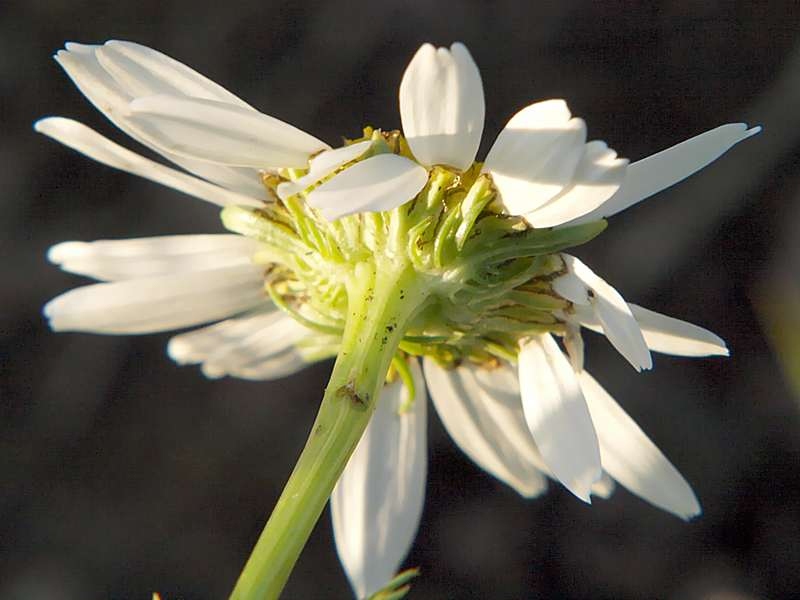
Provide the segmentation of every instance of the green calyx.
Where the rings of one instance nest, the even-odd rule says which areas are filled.
[[[561,332],[565,327],[557,316],[570,305],[553,291],[551,281],[566,271],[558,251],[590,241],[606,227],[605,221],[554,230],[534,230],[521,218],[502,214],[495,204],[496,193],[489,175],[481,174],[479,163],[461,174],[440,166],[430,169],[427,184],[415,198],[388,212],[354,214],[330,223],[306,203],[306,195],[317,186],[367,156],[390,151],[413,159],[404,138],[397,132],[387,134],[368,129],[363,140],[373,141],[368,152],[291,196],[280,198],[276,189],[281,182],[299,179],[305,172],[293,171],[263,178],[273,200],[258,208],[227,206],[221,214],[226,228],[260,242],[254,261],[264,265],[265,290],[277,307],[319,335],[299,350],[308,359],[336,356],[332,374],[304,449],[232,593],[233,600],[272,600],[277,599],[306,541],[369,421],[386,380],[401,379],[413,396],[413,377],[407,362],[408,355],[431,357],[449,367],[465,360],[487,365],[500,359],[515,361],[521,338],[542,332]],[[400,598],[408,591],[407,576],[399,576],[375,598]],[[413,406],[400,407],[398,419]]]
[[[408,323],[399,347],[406,354],[431,356],[441,363],[451,365],[465,359],[483,363],[497,357],[514,360],[520,338],[540,332],[562,332],[563,324],[554,314],[569,305],[552,291],[550,281],[565,271],[558,251],[585,243],[606,229],[605,220],[559,229],[533,229],[521,218],[501,214],[494,202],[496,195],[489,175],[480,173],[480,163],[461,174],[440,166],[431,168],[427,185],[414,199],[388,212],[354,214],[329,223],[306,203],[302,194],[268,203],[261,209],[230,206],[222,211],[223,224],[230,230],[260,241],[261,247],[254,260],[265,265],[265,287],[275,304],[307,327],[330,336],[342,336],[350,301],[346,283],[358,264],[368,262],[382,271],[396,272],[409,268],[427,294],[425,309]],[[365,130],[366,138],[374,140],[375,152],[409,153],[400,134]],[[274,198],[279,178],[270,176],[264,180]],[[303,172],[286,172],[287,179],[298,179]],[[407,292],[398,287],[397,295]]]

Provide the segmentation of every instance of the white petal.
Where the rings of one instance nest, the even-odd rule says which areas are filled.
[[[711,356],[729,356],[729,351],[724,341],[713,333],[699,326],[629,303],[629,308],[639,324],[643,336],[648,347],[651,351],[680,356],[696,357]],[[581,309],[575,312],[575,316],[582,326],[597,332],[602,332],[602,325],[592,312]]]
[[[250,333],[270,324],[272,319],[281,314],[272,304],[266,304],[257,309],[233,318],[222,321],[206,327],[177,335],[171,338],[168,344],[168,354],[176,362],[181,365],[202,363],[218,349],[230,345],[236,345]]]
[[[394,154],[381,154],[358,163],[332,178],[308,194],[308,203],[320,211],[323,216],[330,221],[358,212],[377,212],[390,210],[405,203],[417,195],[426,184],[428,175],[425,169],[412,161]]]
[[[588,372],[584,371],[578,377],[598,434],[603,467],[611,476],[628,489],[654,505],[685,519],[697,516],[701,511],[697,498],[688,483],[638,426]]]
[[[252,257],[258,249],[258,243],[242,236],[226,234],[208,235],[182,235],[120,240],[102,240],[90,242],[72,241],[57,244],[48,250],[48,260],[66,271],[106,281],[140,278],[250,264]]]
[[[250,197],[218,186],[165,166],[136,154],[109,140],[83,124],[66,118],[50,117],[38,121],[34,126],[36,130],[83,154],[101,163],[173,188],[219,206],[234,204],[260,206],[260,202]]]
[[[57,53],[55,58],[83,94],[115,125],[127,134],[141,143],[148,145],[174,163],[197,175],[227,188],[247,194],[255,198],[264,198],[264,189],[258,173],[252,169],[244,169],[188,159],[161,150],[148,143],[137,127],[124,116],[128,113],[128,104],[134,97],[124,90],[112,76],[102,68],[96,57],[96,52],[101,47],[67,43],[67,50],[62,50]]]
[[[370,140],[366,140],[338,148],[324,151],[317,155],[311,159],[309,173],[315,173],[318,178],[322,178],[344,164],[359,157],[367,151],[374,143]]]
[[[253,110],[247,103],[217,84],[180,62],[162,53],[150,48],[133,42],[113,40],[95,48],[96,57],[101,65],[131,97],[136,97],[160,94],[177,95],[218,101],[236,105]]]
[[[79,89],[97,108],[116,124],[126,104],[130,101],[131,97],[102,67],[96,59],[95,52],[99,46],[92,46],[68,43],[67,50],[59,50],[54,57]]]
[[[554,227],[568,222],[590,212],[602,204],[617,192],[624,178],[628,161],[617,157],[615,152],[607,147],[606,143],[599,141],[592,141],[585,145],[585,154],[578,165],[570,186],[545,205],[525,215],[525,219],[533,226],[539,228]]]
[[[265,301],[264,297],[262,268],[253,264],[217,269],[90,285],[74,289],[51,300],[43,309],[50,322],[51,329],[58,331],[83,331],[99,333],[127,334],[148,333],[180,328],[224,318],[249,309]]]
[[[366,598],[380,589],[393,577],[412,545],[419,524],[424,500],[427,463],[427,401],[424,382],[418,363],[414,359],[411,366],[416,386],[416,398],[410,411],[398,415],[398,410],[408,397],[406,388],[398,381],[384,388],[370,422],[331,495],[331,512],[337,551],[357,598]]]
[[[238,366],[218,365],[214,363],[207,363],[202,366],[202,373],[210,379],[216,379],[226,376],[253,381],[269,381],[284,378],[301,371],[309,365],[298,352],[293,349],[277,355],[259,359],[258,361],[253,360],[250,364]]]
[[[306,168],[311,154],[329,148],[325,143],[294,127],[275,118],[235,105],[216,101],[163,95],[136,98],[129,104],[130,114],[127,119],[137,126],[150,143],[170,153],[195,159],[230,165],[256,168],[279,167]]]
[[[571,365],[549,334],[543,334],[523,344],[519,353],[519,376],[523,409],[528,426],[545,462],[555,477],[577,496],[586,502],[590,502],[590,493],[593,484],[600,479],[602,472],[597,438],[587,407]]]
[[[569,186],[585,151],[586,130],[585,123],[580,119],[573,119],[563,99],[534,103],[515,114],[498,136],[485,161],[483,172],[489,172],[498,191],[501,203],[508,214],[519,215],[528,213],[542,206],[559,194]]]
[[[586,297],[600,323],[606,336],[611,343],[631,364],[638,371],[652,368],[652,358],[639,326],[630,309],[620,294],[615,289],[589,269],[585,264],[575,257],[566,254],[562,254],[569,273],[554,280],[553,289],[567,299],[578,304],[586,304],[582,297],[574,294],[577,287],[576,279],[585,285]]]
[[[619,351],[637,371],[652,368],[652,358],[639,326],[621,295],[610,285],[605,289],[599,285],[593,302],[596,314],[602,324],[604,333],[613,346]]]
[[[746,124],[725,124],[629,165],[621,189],[605,203],[590,213],[580,218],[579,222],[586,222],[613,215],[677,183],[703,168],[718,158],[739,142],[762,131],[760,127],[748,129]]]
[[[428,357],[424,361],[424,370],[432,401],[443,424],[454,441],[470,459],[493,476],[511,487],[524,497],[535,497],[547,490],[547,481],[542,472],[547,470],[531,436],[523,414],[516,371],[507,364],[494,369],[484,369],[467,363],[454,369],[443,369]]]
[[[467,169],[475,159],[483,130],[485,110],[483,89],[479,71],[466,47],[460,43],[454,43],[449,50],[426,44],[420,47],[405,71],[400,87],[400,109],[403,131],[414,156],[421,163],[428,166],[439,164],[451,166],[461,170]]]
[[[295,321],[284,313],[276,310],[269,304],[258,309],[204,328],[181,334],[172,338],[168,345],[168,355],[179,364],[202,363],[202,370],[207,377],[216,378],[227,375],[240,378],[264,380],[280,378],[301,370],[308,364],[295,348],[295,344],[307,336],[315,334]]]
[[[283,377],[303,369],[307,364],[293,345],[313,333],[283,313],[275,313],[270,324],[251,332],[236,343],[218,348],[204,361],[202,369],[206,376],[214,378],[226,375],[252,380],[273,379]]]
[[[654,351],[673,355],[698,357],[703,356],[728,356],[729,352],[725,342],[713,333],[699,326],[655,312],[634,304],[629,304],[632,312],[642,328],[642,332],[649,348]]]
[[[331,174],[343,165],[363,155],[372,145],[372,141],[368,140],[339,148],[322,152],[310,161],[308,174],[296,180],[282,183],[277,186],[277,193],[281,199],[286,199],[291,196],[302,192]]]

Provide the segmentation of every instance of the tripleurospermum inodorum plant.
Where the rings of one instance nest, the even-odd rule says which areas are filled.
[[[700,506],[688,483],[584,367],[582,329],[600,331],[636,370],[652,368],[651,351],[688,356],[727,355],[724,341],[704,329],[631,304],[576,257],[564,252],[604,232],[608,217],[685,178],[757,131],[742,124],[726,124],[631,165],[601,141],[587,141],[585,122],[573,117],[561,99],[534,103],[513,116],[482,161],[475,161],[484,123],[483,89],[478,69],[463,44],[444,49],[425,44],[413,58],[399,85],[402,131],[367,128],[337,149],[254,108],[184,65],[153,50],[127,41],[95,46],[70,44],[55,57],[82,92],[118,127],[183,170],[138,156],[74,121],[57,117],[39,120],[36,129],[105,164],[160,182],[223,208],[222,224],[233,233],[58,244],[48,256],[63,268],[102,281],[62,294],[44,308],[53,329],[107,333],[144,333],[204,325],[171,338],[168,352],[178,363],[200,364],[206,376],[270,379],[294,373],[310,363],[335,356],[335,364],[305,448],[234,591],[233,598],[277,598],[307,538],[330,497],[338,553],[359,599],[381,591],[388,598],[407,592],[407,575],[391,581],[412,543],[421,513],[425,484],[427,391],[451,437],[475,462],[527,498],[544,493],[548,478],[559,480],[580,499],[610,495],[615,480],[653,504],[686,519],[699,514]]]

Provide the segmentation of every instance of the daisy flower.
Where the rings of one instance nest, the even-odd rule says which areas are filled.
[[[588,141],[585,121],[572,116],[563,99],[533,103],[515,114],[497,137],[483,162],[475,162],[484,124],[484,94],[479,72],[467,49],[457,42],[448,49],[422,45],[403,74],[399,94],[402,132],[368,128],[338,149],[252,106],[176,60],[133,42],[111,41],[101,45],[68,44],[54,56],[80,90],[116,127],[165,158],[163,163],[135,154],[76,121],[54,116],[37,121],[36,130],[104,164],[160,183],[220,207],[226,233],[61,243],[50,248],[48,258],[63,269],[101,281],[59,295],[43,309],[53,330],[137,334],[195,327],[170,339],[167,352],[179,364],[199,364],[206,377],[280,378],[333,355],[338,357],[307,445],[232,596],[276,598],[329,495],[337,549],[357,598],[371,596],[391,579],[413,542],[423,506],[426,470],[426,416],[428,395],[450,436],[475,463],[528,499],[544,493],[551,478],[585,501],[612,493],[615,481],[656,506],[687,520],[701,511],[690,485],[584,366],[582,331],[600,332],[636,371],[652,368],[651,352],[697,357],[729,354],[723,340],[705,329],[626,302],[618,291],[567,250],[599,235],[613,215],[682,180],[760,130],[740,124],[726,124],[632,164],[601,141]]]

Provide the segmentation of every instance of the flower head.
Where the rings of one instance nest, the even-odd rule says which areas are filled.
[[[308,363],[336,355],[358,373],[336,392],[376,412],[333,493],[331,503],[337,548],[359,598],[377,591],[396,570],[410,546],[421,514],[426,464],[426,388],[449,434],[473,461],[527,498],[541,494],[552,477],[583,499],[611,494],[614,480],[655,505],[686,519],[701,511],[689,484],[584,367],[582,329],[601,332],[637,371],[652,368],[651,351],[688,356],[728,355],[723,341],[704,329],[631,304],[579,259],[563,252],[603,232],[607,218],[694,173],[758,130],[739,124],[724,125],[631,165],[602,141],[588,141],[585,122],[572,116],[563,100],[538,101],[516,113],[497,137],[483,162],[475,162],[484,124],[484,95],[479,71],[463,44],[438,49],[426,43],[414,56],[400,83],[401,132],[367,128],[339,149],[252,107],[176,60],[134,43],[113,41],[100,46],[69,44],[55,56],[78,87],[115,125],[181,169],[135,155],[79,123],[58,117],[39,120],[35,129],[107,165],[154,180],[223,208],[222,222],[232,233],[57,244],[48,258],[66,270],[102,281],[58,296],[44,308],[53,329],[107,333],[145,333],[213,323],[171,338],[168,352],[178,363],[201,364],[205,375],[269,379],[293,373]],[[388,380],[379,401],[375,392]]]

